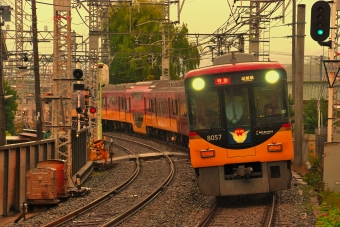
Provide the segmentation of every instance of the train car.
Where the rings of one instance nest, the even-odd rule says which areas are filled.
[[[156,136],[160,139],[167,141],[174,141],[178,144],[186,147],[188,142],[187,138],[188,128],[188,123],[186,114],[185,97],[184,87],[183,80],[177,80],[175,81],[165,81],[167,86],[163,87],[154,89],[150,92],[148,97],[146,97],[147,113],[151,118],[151,122],[147,122],[147,134],[151,136]]]
[[[188,132],[188,122],[186,114],[185,97],[183,81],[173,81],[159,80],[157,81],[149,81],[139,82],[132,84],[109,85],[104,87],[103,91],[102,122],[104,130],[109,130],[116,129],[134,132],[169,141],[173,141],[186,147],[188,142],[187,136]]]
[[[286,70],[283,65],[277,62],[255,62],[251,55],[239,53],[234,53],[217,58],[213,66],[192,70],[185,75],[184,83],[187,101],[189,128],[189,142],[191,163],[195,171],[198,188],[203,195],[225,196],[268,193],[290,188],[291,180],[291,161],[293,157],[292,131],[289,116],[289,112]]]
[[[102,107],[102,121],[103,127],[109,130],[116,129],[120,129],[131,130],[132,128],[131,120],[130,103],[128,98],[125,93],[127,89],[129,89],[135,85],[135,83],[128,83],[124,84],[120,84],[116,85],[109,84],[104,87],[102,91],[102,100],[103,98]]]

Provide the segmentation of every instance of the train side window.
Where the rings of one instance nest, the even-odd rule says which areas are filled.
[[[150,103],[150,99],[148,99],[144,98],[144,104],[146,113],[147,112],[151,112]]]
[[[124,97],[120,97],[121,109],[121,110],[125,110],[125,101]]]
[[[149,100],[151,101],[150,106],[151,104],[151,112],[154,113],[155,113],[155,100],[153,99]]]
[[[169,112],[168,108],[168,104],[167,99],[158,99],[157,102],[157,113],[160,114],[168,114]]]
[[[129,112],[130,110],[130,98],[126,98],[125,101],[126,99],[126,111]]]
[[[172,115],[177,116],[178,114],[178,104],[177,100],[171,100],[171,105]]]
[[[118,110],[119,108],[118,97],[113,97],[111,100],[111,105],[112,103],[111,107],[110,105],[108,106],[112,108],[110,109]]]

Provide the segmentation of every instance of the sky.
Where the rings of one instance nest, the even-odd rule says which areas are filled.
[[[181,22],[188,23],[189,33],[212,33],[228,19],[230,14],[230,8],[227,0],[186,0],[181,13]],[[271,50],[270,60],[275,60],[287,64],[291,64],[292,42],[292,37],[288,38],[287,36],[292,36],[292,27],[288,25],[292,23],[292,6],[291,2],[285,13],[285,19],[284,24],[281,19],[270,22],[271,29],[270,30],[270,52]],[[311,39],[310,34],[310,18],[311,8],[315,0],[297,0],[296,5],[301,4],[305,4],[305,22],[306,20],[305,29],[305,56],[313,56],[328,55],[328,48],[321,47],[318,43]],[[277,14],[282,14],[282,7],[277,10]],[[249,1],[243,1],[243,4],[249,6]],[[210,61],[203,63],[202,67],[211,62]],[[229,0],[230,5],[232,5],[234,1],[233,0]],[[239,0],[237,6],[242,5]],[[292,1],[286,0],[286,4]]]
[[[234,9],[238,6],[249,6],[249,1],[242,1],[238,0],[234,6],[234,0],[185,0],[183,6],[180,16],[180,23],[186,23],[190,33],[212,33],[229,19],[230,11],[230,6]],[[284,23],[280,20],[271,21],[270,38],[270,60],[274,60],[287,64],[291,64],[292,42],[292,38],[287,36],[292,36],[291,26],[288,25],[292,23],[292,8],[291,1],[285,0],[286,4],[290,3],[287,7],[285,14],[285,19]],[[305,27],[305,53],[306,59],[310,56],[328,55],[328,48],[322,47],[310,38],[309,32],[310,20],[310,13],[312,5],[315,1],[313,0],[297,0],[297,4],[305,4],[306,8]],[[37,2],[37,16],[38,30],[43,32],[45,25],[50,32],[53,28],[53,5],[52,7],[53,0],[41,0]],[[88,35],[88,28],[81,20],[87,20],[87,14],[81,7],[78,14],[76,10],[72,10],[72,30],[74,30],[79,34],[86,36]],[[52,53],[52,48],[50,43],[39,43],[39,53]],[[170,10],[170,20],[177,20],[177,4],[172,4]],[[31,13],[30,1],[23,1],[24,12]],[[30,17],[25,17],[24,25],[24,29],[31,25]],[[7,41],[8,51],[13,51],[14,45],[10,45],[15,41]],[[14,0],[3,0],[2,5],[13,5]],[[211,64],[211,60],[201,60],[201,66],[206,66]],[[12,22],[8,22],[10,29],[14,29],[14,17],[12,17]],[[276,11],[276,15],[282,15],[282,7]],[[26,49],[32,48],[27,43]],[[180,0],[181,5],[184,0]],[[274,3],[270,4],[274,7]]]

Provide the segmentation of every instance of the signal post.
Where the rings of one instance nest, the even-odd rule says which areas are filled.
[[[327,142],[333,142],[333,120],[334,90],[334,84],[336,76],[334,70],[329,70],[332,65],[337,63],[340,61],[334,60],[335,36],[335,26],[336,14],[337,0],[333,0],[331,8],[329,3],[325,1],[318,1],[313,4],[311,11],[311,23],[310,34],[313,40],[317,41],[321,46],[328,46],[330,49],[330,60],[323,60],[329,84],[328,97],[328,111],[327,134]],[[329,38],[329,34],[331,35],[330,40],[324,41]]]
[[[334,59],[335,37],[335,27],[337,0],[331,1],[331,8],[328,2],[322,1],[315,2],[312,7],[311,22],[311,35],[312,39],[318,42],[322,46],[328,46],[330,49],[330,60],[324,60],[324,65],[329,84],[328,97],[327,141],[324,146],[324,150],[321,157],[322,169],[322,180],[324,185],[324,189],[336,192],[340,192],[340,177],[338,173],[338,161],[340,157],[340,146],[339,141],[333,142],[333,126],[334,120],[333,116],[334,94],[334,84],[340,70],[339,65],[340,61]],[[330,33],[330,41],[325,41],[329,36]]]

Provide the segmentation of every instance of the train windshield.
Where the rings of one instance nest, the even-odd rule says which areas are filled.
[[[256,109],[256,125],[266,124],[281,123],[289,121],[288,114],[288,110],[287,101],[285,98],[286,94],[283,85],[277,84],[279,85],[262,86],[254,87],[254,101]]]
[[[244,126],[250,126],[251,122],[250,116],[249,99],[249,95],[248,88],[244,88],[235,87],[231,88],[227,88],[224,92],[224,95],[226,111],[226,115],[228,128],[232,128]]]
[[[189,117],[190,121],[189,126],[189,130],[197,130],[210,129],[221,128],[220,104],[219,99],[218,90],[202,90],[204,91],[190,93],[188,94],[189,110]]]

